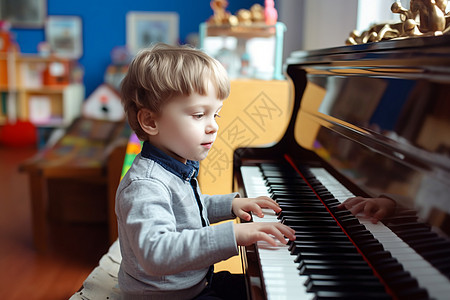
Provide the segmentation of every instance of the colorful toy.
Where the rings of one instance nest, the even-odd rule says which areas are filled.
[[[268,25],[275,25],[277,21],[278,17],[277,11],[274,6],[274,0],[265,0],[265,11],[264,9],[265,23]]]

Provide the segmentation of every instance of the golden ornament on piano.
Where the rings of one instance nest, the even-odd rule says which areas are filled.
[[[393,3],[391,7],[391,12],[400,14],[401,23],[387,24],[377,24],[360,34],[354,30],[346,41],[346,45],[353,45],[398,38],[402,38],[424,36],[436,36],[450,33],[450,15],[445,13],[448,1],[446,0],[411,0],[409,10],[402,7],[400,2]]]

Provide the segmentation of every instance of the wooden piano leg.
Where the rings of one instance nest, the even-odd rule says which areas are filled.
[[[47,182],[45,178],[40,170],[33,170],[29,172],[30,193],[31,203],[32,225],[32,229],[33,235],[34,245],[38,253],[44,254],[48,249],[48,239],[47,216]]]

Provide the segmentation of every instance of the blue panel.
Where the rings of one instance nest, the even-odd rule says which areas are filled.
[[[85,72],[84,81],[87,97],[97,87],[103,83],[103,78],[106,68],[111,61],[110,52],[116,46],[126,45],[126,14],[130,11],[165,12],[178,12],[180,20],[179,34],[181,43],[185,42],[186,36],[191,33],[198,33],[199,24],[207,20],[213,14],[209,0],[188,1],[184,0],[158,1],[154,0],[87,0],[71,1],[69,5],[67,1],[53,0],[47,0],[48,15],[73,15],[82,17],[83,27],[83,56],[80,60]],[[37,44],[45,39],[44,29],[13,29],[22,53],[37,53]],[[250,8],[254,3],[264,4],[264,0],[246,0],[234,1],[230,0],[228,10],[234,14],[241,8]]]

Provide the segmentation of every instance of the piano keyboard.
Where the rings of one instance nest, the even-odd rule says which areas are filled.
[[[359,259],[349,262],[345,261],[346,267],[351,264],[350,270],[355,269],[358,275],[351,276],[345,272],[326,270],[322,273],[321,268],[328,268],[322,264],[314,264],[308,265],[308,255],[303,262],[299,258],[302,254],[315,248],[306,242],[304,247],[299,243],[299,250],[292,250],[292,246],[281,244],[277,247],[273,247],[264,242],[257,242],[257,247],[260,260],[262,275],[267,299],[314,299],[349,298],[356,299],[370,295],[371,299],[388,299],[392,298],[384,290],[384,286],[371,274],[367,274]],[[345,229],[346,222],[351,223],[350,228],[363,225],[368,232],[372,235],[375,242],[370,241],[360,247],[378,247],[377,241],[383,246],[373,256],[382,254],[379,261],[387,263],[378,268],[383,273],[380,277],[387,281],[395,276],[398,282],[391,286],[396,296],[401,299],[447,299],[450,294],[450,281],[400,238],[381,222],[374,224],[361,215],[356,216],[359,222],[355,223],[351,216],[346,215],[342,212],[343,218],[342,223]],[[272,197],[260,166],[241,166],[241,172],[247,197],[256,197],[264,195]],[[325,187],[324,193],[328,193],[340,203],[354,195],[323,168],[312,168],[308,171],[314,176],[313,180]],[[253,222],[280,222],[277,215],[271,210],[263,209],[264,219],[253,215]],[[348,245],[348,241],[341,242],[342,229],[333,234],[323,233],[312,233],[318,236],[322,234],[326,234],[326,239],[333,238],[333,249],[342,243],[342,249]],[[335,258],[334,264],[339,265],[339,260],[336,255],[329,255],[325,254],[322,259],[326,261]],[[297,230],[296,225],[290,225],[286,219],[286,224],[294,228],[298,234],[296,242],[302,242],[302,233]],[[368,277],[368,281],[357,285],[351,278],[364,279]],[[314,227],[314,223],[310,219],[305,222],[306,227]],[[317,208],[308,206],[301,209],[307,211]],[[308,253],[314,260],[314,253]],[[294,223],[299,219],[293,216]],[[268,166],[269,174],[272,167]],[[308,266],[312,271],[308,273]],[[343,254],[352,256],[356,254]],[[303,194],[299,190],[298,195]],[[320,226],[324,225],[318,221]],[[311,196],[310,191],[307,197]]]

